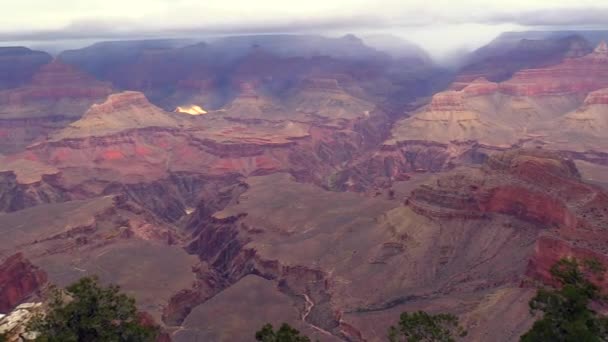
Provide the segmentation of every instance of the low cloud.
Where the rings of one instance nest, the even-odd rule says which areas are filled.
[[[509,13],[498,13],[489,15],[484,18],[479,18],[479,22],[491,24],[496,23],[509,23],[532,27],[542,26],[545,27],[549,26],[558,27],[591,27],[606,28],[608,25],[608,8],[600,8],[588,7],[586,8],[569,8],[553,9],[537,10]]]
[[[85,3],[79,0],[56,0],[52,4],[46,0],[22,0],[9,6],[7,21],[0,24],[0,45],[27,45],[51,51],[84,46],[96,41],[109,40],[171,38],[190,38],[201,40],[220,35],[287,33],[340,35],[345,34],[391,33],[414,42],[426,49],[436,58],[448,56],[455,50],[471,50],[483,45],[504,31],[525,30],[608,29],[608,5],[598,5],[598,0],[578,0],[575,4],[570,0],[498,0],[489,2],[485,0],[460,0],[456,7],[452,0],[311,0],[305,2],[287,3],[282,0],[257,0],[253,6],[251,0],[229,0],[201,2],[197,0],[90,0]],[[22,14],[30,8],[44,8],[38,12]],[[19,4],[38,1],[38,6],[23,6]],[[19,24],[9,25],[10,19]],[[32,26],[27,28],[28,20]]]

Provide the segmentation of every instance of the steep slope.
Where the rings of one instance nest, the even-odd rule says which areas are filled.
[[[590,93],[589,94],[581,107],[574,111],[565,115],[547,129],[550,133],[546,140],[549,148],[582,152],[589,151],[606,151],[608,148],[608,138],[605,133],[608,129],[608,88],[604,88]]]
[[[571,35],[564,37],[543,37],[515,38],[509,39],[501,36],[494,41],[472,53],[467,64],[459,72],[456,83],[462,82],[466,83],[480,77],[496,82],[504,81],[512,77],[514,73],[523,69],[537,68],[544,67],[561,63],[566,58],[580,57],[592,52],[592,47],[588,41],[579,35]]]
[[[593,52],[582,57],[565,59],[563,63],[553,66],[541,69],[529,69],[518,72],[509,80],[501,83],[501,91],[508,94],[530,96],[541,96],[571,94],[576,93],[582,94],[608,86],[608,45],[604,41],[597,46]]]
[[[0,47],[0,75],[3,75],[0,79],[0,90],[17,87],[28,83],[39,68],[52,60],[51,56],[44,52],[31,50],[24,47]]]
[[[128,91],[122,93],[110,95],[105,102],[98,104],[93,104],[80,120],[74,122],[64,129],[50,136],[50,141],[88,137],[102,136],[129,130],[141,128],[156,127],[175,128],[179,127],[179,117],[169,113],[165,112],[161,109],[149,103],[144,94],[137,92]]]
[[[80,117],[90,105],[110,94],[112,90],[108,84],[97,81],[90,76],[66,64],[56,60],[43,66],[33,77],[31,82],[23,87],[0,92],[0,117],[4,119],[31,118],[55,116]]]
[[[371,111],[375,109],[374,104],[361,98],[354,96],[346,91],[340,83],[338,79],[326,78],[310,78],[302,81],[300,85],[293,95],[287,100],[289,108],[297,112],[300,112],[333,121],[353,119],[369,116]],[[353,90],[355,92],[362,92],[361,88]]]
[[[140,309],[151,314],[160,322],[160,310],[176,292],[189,286],[195,278],[191,268],[199,263],[176,245],[180,238],[174,227],[156,218],[141,207],[121,196],[106,196],[82,201],[72,201],[60,204],[41,205],[21,211],[0,216],[0,229],[5,237],[0,243],[0,255],[10,255],[17,250],[47,273],[49,282],[62,287],[86,275],[98,275],[102,281],[118,284],[137,298]],[[37,275],[31,279],[47,279]]]
[[[244,82],[256,83],[266,96],[282,98],[284,94],[295,89],[301,81],[307,78],[333,78],[337,74],[348,76],[363,90],[367,100],[388,105],[400,107],[418,96],[427,94],[443,84],[449,75],[427,62],[425,56],[409,55],[406,59],[394,57],[369,47],[357,37],[350,35],[339,38],[331,38],[309,35],[271,35],[253,36],[240,36],[221,37],[213,41],[186,46],[172,45],[164,41],[108,42],[81,49],[63,52],[58,59],[88,71],[100,79],[110,81],[118,89],[143,91],[152,102],[166,110],[173,110],[178,106],[197,105],[208,110],[218,109],[230,103],[239,93],[239,85]]]
[[[12,152],[20,150],[37,139],[43,139],[52,131],[63,127],[82,116],[92,104],[103,101],[113,91],[108,83],[100,82],[72,67],[57,61],[54,61],[41,67],[33,76],[32,80],[20,87],[0,91],[0,152]]]
[[[431,102],[426,108],[406,119],[398,122],[394,127],[392,133],[395,141],[413,140],[424,141],[433,141],[443,143],[448,143],[454,141],[477,141],[483,144],[498,146],[508,146],[516,141],[516,134],[512,128],[500,124],[500,120],[495,119],[492,112],[488,112],[476,109],[470,98],[487,95],[492,95],[492,91],[497,88],[495,84],[479,80],[469,86],[462,91],[448,91],[437,94],[432,98]],[[486,98],[481,100],[488,102]]]
[[[466,83],[458,82],[449,90],[435,94],[427,105],[408,113],[393,125],[390,138],[385,142],[380,150],[361,159],[351,161],[350,167],[336,174],[332,181],[332,188],[362,191],[385,186],[413,171],[439,171],[451,168],[460,163],[477,163],[483,160],[490,150],[501,150],[514,146],[544,147],[566,151],[574,158],[600,164],[606,164],[607,157],[598,147],[604,144],[599,132],[603,126],[601,99],[601,92],[591,93],[604,87],[608,79],[608,46],[601,42],[593,52],[582,57],[570,58],[560,64],[540,69],[521,70],[506,82],[494,83],[482,78]],[[590,115],[595,119],[589,122]]]
[[[298,184],[284,174],[247,178],[248,189],[235,201],[206,223],[194,219],[187,226],[196,236],[188,248],[211,266],[203,279],[215,278],[214,285],[202,285],[196,299],[201,303],[193,308],[193,302],[175,301],[169,316],[185,307],[187,330],[205,332],[211,323],[204,319],[220,299],[207,300],[219,291],[228,294],[233,283],[240,289],[239,278],[253,274],[268,279],[299,308],[304,323],[331,336],[354,341],[380,341],[384,336],[380,333],[404,311],[420,309],[458,312],[472,335],[503,341],[515,339],[532,324],[526,304],[535,289],[520,286],[529,277],[545,281],[548,264],[560,256],[545,247],[546,241],[557,241],[565,246],[576,246],[578,255],[594,255],[604,261],[606,251],[603,245],[608,235],[603,227],[608,217],[600,209],[608,203],[608,195],[599,189],[581,182],[574,164],[558,155],[541,151],[518,150],[492,156],[482,168],[468,167],[435,177],[409,191],[398,192],[397,197],[406,196],[404,201],[380,197],[363,197],[357,194],[324,192],[305,184]],[[505,314],[512,318],[502,328],[498,326],[492,316]],[[213,322],[226,328],[213,327],[213,331],[229,329],[228,323]],[[249,305],[258,306],[263,304],[250,298]],[[185,335],[177,334],[177,341],[185,340]]]
[[[47,277],[46,273],[33,265],[20,253],[18,253],[4,260],[0,265],[0,313],[5,314],[9,312],[28,298],[35,295],[47,282]]]

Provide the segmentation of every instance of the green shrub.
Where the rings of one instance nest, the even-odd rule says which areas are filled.
[[[37,341],[48,342],[111,342],[119,341],[132,342],[143,342],[154,341],[158,333],[158,328],[142,325],[138,319],[138,314],[135,304],[135,300],[120,292],[118,286],[101,287],[96,278],[84,278],[62,290],[54,289],[49,304],[49,308],[44,316],[40,315],[35,317],[29,326],[29,330],[39,333]]]

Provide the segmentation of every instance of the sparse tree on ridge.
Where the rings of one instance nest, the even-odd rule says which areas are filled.
[[[284,322],[276,332],[271,324],[267,324],[262,327],[262,329],[256,332],[255,337],[256,341],[267,342],[308,342],[312,341],[306,336],[302,335],[301,336],[299,331],[288,324]]]
[[[558,342],[562,341],[567,342],[599,342],[608,340],[608,318],[600,315],[589,306],[593,302],[604,304],[607,298],[601,294],[600,289],[590,280],[594,278],[600,280],[606,271],[603,265],[595,260],[586,260],[581,263],[575,259],[562,259],[553,266],[551,270],[552,278],[559,284],[558,288],[541,288],[529,303],[532,314],[542,313],[542,318],[536,321],[531,329],[521,337],[521,342],[553,341]]]
[[[459,320],[455,315],[442,313],[434,315],[429,314],[423,311],[419,311],[412,313],[406,312],[402,313],[397,327],[393,326],[389,329],[388,338],[390,342],[452,342],[467,335],[467,332],[459,324]]]
[[[29,330],[38,333],[37,341],[48,342],[111,342],[121,341],[130,342],[150,342],[155,340],[158,333],[158,328],[141,324],[135,304],[135,300],[121,293],[118,286],[102,287],[96,278],[83,278],[77,282],[69,286],[64,290],[54,289],[45,314],[35,317],[29,326]]]

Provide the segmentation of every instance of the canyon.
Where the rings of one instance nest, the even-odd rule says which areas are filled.
[[[9,313],[23,303],[44,299],[44,289],[51,285],[64,286],[84,276],[97,275],[104,284],[117,284],[137,301],[139,309],[174,341],[248,341],[263,324],[287,322],[316,341],[385,341],[387,328],[406,310],[457,313],[471,341],[515,341],[532,325],[528,304],[539,284],[551,284],[550,267],[562,257],[592,258],[608,266],[608,149],[604,131],[608,124],[608,49],[602,41],[595,48],[582,36],[519,40],[507,50],[490,44],[457,72],[447,73],[419,49],[404,44],[397,58],[352,35],[338,37],[270,35],[221,38],[209,43],[168,40],[107,42],[50,56],[30,50],[0,49],[0,71],[13,58],[21,58],[23,67],[0,81],[0,268],[0,315]]]

